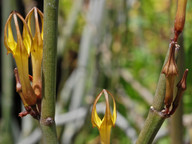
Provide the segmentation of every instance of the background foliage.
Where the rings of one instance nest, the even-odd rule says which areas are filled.
[[[109,90],[115,97],[119,114],[117,119],[123,126],[118,125],[112,129],[111,141],[116,144],[133,143],[137,137],[140,131],[146,117],[155,92],[156,86],[170,40],[173,35],[173,29],[176,10],[176,0],[163,0],[159,1],[153,0],[107,0],[103,3],[99,0],[95,4],[90,10],[90,0],[59,0],[59,7],[58,34],[58,48],[57,85],[57,93],[56,116],[70,114],[67,118],[72,119],[65,122],[61,121],[57,129],[60,142],[81,144],[86,143],[98,143],[99,137],[98,129],[92,127],[90,120],[90,108],[96,95],[104,88]],[[188,88],[183,97],[183,122],[185,128],[184,139],[186,143],[192,142],[192,131],[191,127],[192,121],[192,99],[191,95],[192,91],[192,74],[191,70],[192,64],[192,40],[192,27],[192,2],[188,0],[185,27],[183,34],[183,38],[185,53],[185,65],[189,70],[187,85]],[[15,143],[21,143],[28,138],[35,139],[35,143],[42,142],[40,137],[31,138],[30,137],[38,127],[38,123],[29,116],[22,119],[18,118],[18,114],[21,110],[21,103],[18,94],[12,88],[13,100],[11,124],[12,128],[11,132]],[[43,11],[43,1],[23,0],[17,0],[14,8],[25,15],[25,12],[31,7],[36,6]],[[169,118],[158,133],[156,143],[163,144],[170,143],[169,130]],[[82,113],[86,114],[82,117],[78,117],[74,111],[83,108]],[[1,75],[0,101],[2,102],[2,79],[3,75]],[[4,108],[1,102],[1,125],[3,125],[3,117],[2,112]],[[9,13],[3,13],[1,10],[1,17],[8,17]],[[1,20],[1,36],[3,37],[2,33],[4,24]],[[1,44],[0,54],[2,59],[2,50],[3,46]],[[15,88],[15,80],[13,79],[12,84]],[[6,65],[12,69],[16,66]],[[5,5],[1,2],[1,9]],[[0,71],[2,74],[2,63]],[[3,128],[0,132],[4,134]],[[101,16],[98,11],[102,11]],[[2,138],[0,133],[0,142]],[[10,2],[14,5],[13,1]]]

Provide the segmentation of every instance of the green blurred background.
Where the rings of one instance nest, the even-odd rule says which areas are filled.
[[[90,119],[90,112],[93,101],[102,89],[106,89],[112,93],[116,100],[118,115],[117,125],[112,129],[111,140],[111,144],[128,144],[134,143],[143,125],[151,104],[161,70],[169,45],[170,39],[173,38],[174,31],[173,30],[177,4],[177,0],[163,0],[159,1],[155,0],[59,0],[58,34],[57,94],[56,113],[56,124],[59,123],[57,129],[59,139],[60,143],[89,144],[99,143],[99,133],[97,128],[93,128]],[[22,109],[22,105],[19,96],[15,91],[15,81],[13,75],[13,70],[15,65],[11,55],[6,56],[6,51],[3,45],[3,34],[5,22],[9,14],[13,10],[18,10],[24,17],[31,8],[35,6],[43,11],[43,0],[0,0],[1,10],[1,36],[2,40],[0,52],[1,61],[0,66],[0,72],[1,76],[0,83],[0,122],[1,126],[0,133],[0,143],[37,143],[41,143],[41,133],[38,128],[38,122],[34,120],[29,116],[19,119],[18,114]],[[188,0],[186,16],[186,21],[184,30],[179,40],[179,44],[184,48],[183,66],[189,69],[187,84],[187,89],[183,97],[183,113],[182,115],[184,128],[183,135],[183,143],[192,143],[192,112],[192,71],[191,73],[192,63],[192,2]],[[161,128],[154,143],[163,144],[168,144],[172,142],[171,135],[170,119],[168,119]],[[9,73],[9,78],[10,82],[5,84],[6,79],[3,81],[4,73]],[[7,97],[5,91],[9,91],[9,97]],[[9,57],[9,61],[5,60],[5,56]],[[104,110],[101,103],[100,111]],[[65,116],[63,118],[58,116]]]

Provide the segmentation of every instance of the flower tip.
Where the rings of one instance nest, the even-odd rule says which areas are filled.
[[[35,10],[39,9],[38,8],[34,6],[33,9]]]
[[[14,20],[14,23],[17,28],[17,21],[15,19],[17,17],[19,17],[19,13],[18,12],[14,10],[15,11],[12,11],[11,15],[13,16]],[[17,29],[16,28],[16,30],[17,30]]]
[[[15,14],[15,10],[12,10],[9,15],[13,15],[14,12]]]
[[[10,12],[10,16],[12,14],[16,14],[17,12],[18,11],[14,10]]]

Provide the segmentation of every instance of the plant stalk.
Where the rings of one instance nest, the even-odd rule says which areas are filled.
[[[160,74],[159,80],[157,86],[156,93],[155,91],[155,96],[153,100],[152,107],[154,110],[151,109],[149,112],[143,128],[140,133],[138,138],[136,142],[136,144],[148,144],[152,143],[153,140],[159,130],[165,119],[164,117],[161,117],[157,112],[160,112],[163,109],[164,105],[165,87],[165,80],[166,82],[165,76],[164,74]],[[169,53],[169,49],[168,51],[164,62],[164,65],[166,61],[167,61]],[[156,112],[154,111],[158,111]]]
[[[180,103],[176,111],[171,118],[170,129],[171,144],[183,144],[183,132],[184,128],[183,127],[183,123],[182,118],[183,114],[182,99],[181,99]],[[185,63],[184,49],[183,40],[183,35],[181,35],[179,41],[180,46],[177,58],[177,64],[179,72],[179,74],[176,79],[175,87],[174,92],[174,96],[176,96],[177,88],[176,89],[176,85],[182,78],[182,74],[184,73],[185,67],[184,69]]]
[[[43,98],[42,96],[41,117],[40,122],[43,134],[43,142],[46,144],[56,144],[57,142],[57,138],[55,122],[55,107],[56,87],[56,67],[57,61],[56,57],[57,51],[57,35],[58,5],[58,0],[44,0],[44,30],[43,53],[43,71],[42,75],[43,81],[43,87],[42,92]]]
[[[146,121],[144,127],[140,133],[138,139],[136,143],[138,144],[142,143],[143,144],[147,144],[152,143],[153,140],[155,136],[165,119],[165,117],[160,114],[162,114],[161,110],[162,112],[164,104],[163,101],[164,101],[165,85],[165,75],[164,77],[161,73],[160,78],[155,95],[153,103],[151,109],[152,111],[150,112],[149,113]],[[175,34],[173,39],[172,42],[177,42],[179,35],[183,30],[185,21],[185,17],[187,0],[178,0],[177,11],[175,20],[174,31]],[[169,50],[171,48],[171,44],[170,42],[170,46]],[[166,59],[165,62],[167,61]],[[150,113],[152,112],[152,114]],[[181,72],[180,73],[181,75]]]

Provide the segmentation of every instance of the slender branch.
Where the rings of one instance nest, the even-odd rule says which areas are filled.
[[[170,130],[171,134],[170,132],[171,142],[173,144],[179,144],[183,143],[183,130],[184,130],[183,126],[182,115],[183,115],[182,100],[181,100],[180,104],[177,109],[177,110],[173,116],[171,117]],[[185,69],[184,67],[185,63],[184,49],[183,40],[183,36],[182,34],[179,40],[180,46],[177,58],[178,60],[177,59],[177,64],[179,72],[179,74],[177,78],[176,79],[176,83],[178,83],[181,79]],[[177,89],[175,85],[174,94],[175,97],[176,95]]]
[[[165,59],[166,63],[164,67],[162,73],[166,74],[166,96],[164,96],[165,90],[165,76],[161,74],[155,95],[154,99],[153,104],[146,120],[145,123],[144,127],[140,133],[137,142],[137,144],[143,143],[141,144],[147,144],[152,143],[153,140],[156,134],[160,128],[165,119],[166,118],[164,114],[162,116],[162,112],[164,104],[163,102],[165,99],[165,103],[166,109],[164,113],[165,113],[169,112],[169,108],[172,102],[173,92],[173,87],[169,87],[174,85],[174,78],[177,73],[178,75],[177,68],[177,67],[175,63],[175,48],[177,48],[177,41],[179,36],[183,30],[185,21],[185,15],[187,0],[178,0],[177,11],[175,20],[174,33],[174,37],[170,43],[169,47],[170,51],[170,53],[168,61],[166,60]],[[173,77],[173,81],[172,82],[170,81],[169,77]],[[171,85],[169,83],[171,82]]]
[[[43,93],[42,105],[42,109],[40,122],[43,133],[43,137],[44,143],[55,144],[57,143],[57,137],[55,123],[54,117],[55,115],[55,106],[56,86],[56,64],[57,44],[57,33],[58,5],[58,0],[45,0],[44,3],[44,33],[43,54],[43,88],[42,95]]]
[[[136,144],[141,144],[139,143],[146,144],[152,143],[152,142],[154,138],[161,126],[165,119],[165,118],[158,115],[159,114],[152,110],[150,110],[146,120],[143,128],[140,133],[138,138]],[[163,108],[164,104],[163,99],[164,101],[165,85],[165,76],[162,74],[160,74],[159,80],[158,82],[156,91],[154,99],[152,104],[154,109],[158,111],[161,111]],[[169,54],[169,50],[168,50],[164,63],[166,62]]]

